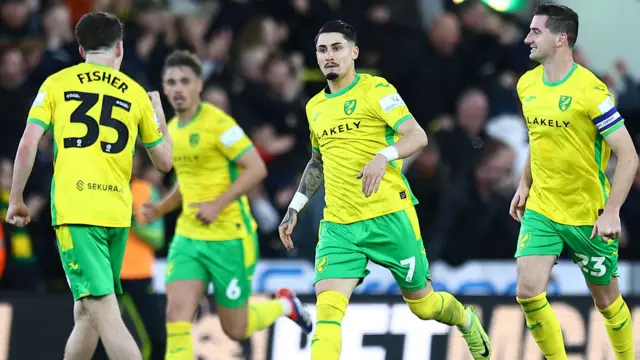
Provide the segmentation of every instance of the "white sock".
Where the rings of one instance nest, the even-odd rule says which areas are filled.
[[[253,201],[251,205],[252,205],[253,214],[260,227],[263,231],[268,232],[274,231],[278,227],[280,220],[277,210],[273,206],[266,198],[260,198]]]
[[[283,307],[284,315],[285,316],[290,316],[293,310],[293,308],[292,304],[288,299],[284,298],[281,298],[279,299]]]

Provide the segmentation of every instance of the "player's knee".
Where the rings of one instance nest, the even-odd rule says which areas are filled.
[[[247,328],[248,324],[246,320],[242,321],[242,318],[234,321],[222,322],[221,324],[223,332],[233,341],[240,341],[246,339],[247,332]]]
[[[77,301],[74,306],[74,320],[77,324],[77,322],[90,321],[91,318],[89,313],[85,306],[84,306],[82,301]]]
[[[189,304],[187,300],[178,296],[171,296],[167,298],[167,303],[166,314],[167,322],[190,321],[193,317],[193,304]]]
[[[516,289],[516,294],[517,298],[522,299],[529,299],[535,297],[540,294],[541,294],[543,290],[540,290],[536,284],[532,284],[527,282],[518,282]]]
[[[348,303],[348,299],[340,293],[333,291],[327,291],[319,294],[316,306],[317,318],[319,320],[332,321],[341,322],[345,312]]]
[[[591,288],[592,295],[594,302],[595,306],[599,309],[605,309],[609,307],[617,300],[621,293],[615,288],[608,286],[603,286],[596,289]]]
[[[438,314],[441,310],[441,304],[437,304],[436,302],[441,302],[439,297],[435,296],[435,292],[431,292],[431,293],[422,299],[418,300],[407,301],[409,307],[413,314],[422,320],[430,320],[435,319]]]

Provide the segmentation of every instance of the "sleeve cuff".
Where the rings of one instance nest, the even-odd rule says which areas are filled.
[[[605,137],[611,134],[624,125],[624,120],[620,120],[614,125],[602,132],[601,133],[602,136]]]
[[[29,118],[27,121],[27,123],[33,123],[38,125],[44,128],[45,131],[48,131],[50,126],[48,124],[41,120],[34,118]]]
[[[241,158],[244,155],[250,150],[254,147],[253,146],[252,144],[250,145],[244,149],[231,160],[234,161],[234,162]]]
[[[149,143],[145,143],[143,144],[144,148],[149,149],[154,147],[159,144],[163,142],[164,138],[162,137],[157,140],[153,142]]]
[[[404,122],[409,119],[413,118],[413,115],[411,114],[407,114],[398,120],[393,127],[393,130],[396,131],[397,131],[397,128]]]
[[[312,146],[312,150],[318,152],[320,152],[320,149],[318,147]]]

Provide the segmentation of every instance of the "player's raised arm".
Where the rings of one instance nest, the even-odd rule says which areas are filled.
[[[54,101],[52,83],[52,79],[47,79],[41,87],[31,107],[28,118],[26,127],[18,147],[14,164],[13,176],[6,220],[7,222],[17,226],[26,226],[30,221],[29,212],[24,202],[23,193],[27,182],[33,168],[37,152],[39,141],[50,126],[53,113]]]
[[[143,105],[143,110],[140,128],[140,136],[154,166],[159,170],[165,172],[170,171],[173,165],[172,160],[172,142],[167,127],[166,120],[162,106],[159,93],[156,91],[147,93],[151,101]]]

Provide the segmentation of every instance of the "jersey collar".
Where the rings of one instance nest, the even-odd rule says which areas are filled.
[[[553,87],[558,86],[564,83],[569,79],[576,69],[577,69],[578,65],[577,63],[574,63],[572,67],[565,77],[558,81],[552,82],[548,81],[545,77],[544,74],[544,70],[542,76],[543,84],[549,87]]]
[[[178,124],[177,122],[178,128],[183,128],[194,122],[194,121],[199,115],[201,111],[202,106],[202,102],[200,102],[196,111],[190,120],[184,123],[180,123],[179,119],[178,118]]]
[[[360,74],[356,72],[356,75],[354,79],[350,85],[334,94],[328,92],[326,91],[330,88],[326,87],[324,91],[323,91],[326,98],[332,98],[340,96],[346,93],[352,89],[358,83],[360,78]]]

